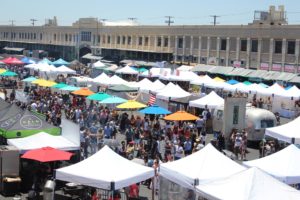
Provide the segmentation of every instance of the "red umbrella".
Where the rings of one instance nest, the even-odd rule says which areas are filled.
[[[62,161],[60,160],[70,160],[70,159],[73,154],[71,153],[60,150],[50,147],[44,147],[42,148],[28,151],[24,154],[23,154],[21,158],[29,159],[34,160],[41,162]]]

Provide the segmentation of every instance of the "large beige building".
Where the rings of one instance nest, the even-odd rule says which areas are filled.
[[[268,12],[255,12],[255,17],[252,23],[245,25],[216,25],[160,26],[122,25],[116,25],[112,26],[99,21],[95,18],[86,18],[80,19],[71,26],[58,26],[55,18],[43,26],[0,26],[0,49],[4,48],[10,50],[20,50],[17,48],[24,48],[29,51],[36,50],[44,50],[49,52],[49,56],[58,57],[62,57],[68,60],[78,58],[89,52],[114,59],[133,59],[155,61],[163,60],[187,63],[194,63],[241,67],[298,73],[299,62],[300,32],[300,25],[287,25],[284,8],[280,6],[277,11],[275,7],[271,6]]]

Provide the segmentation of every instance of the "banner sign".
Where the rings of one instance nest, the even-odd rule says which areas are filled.
[[[263,70],[268,70],[269,68],[269,64],[267,63],[261,63],[260,65],[260,69]]]
[[[241,61],[234,61],[233,63],[233,67],[237,67],[240,68],[241,66]]]
[[[281,71],[282,65],[280,64],[273,64],[272,67],[272,71]]]
[[[284,71],[287,72],[294,73],[295,70],[295,66],[293,65],[285,65],[284,67]]]

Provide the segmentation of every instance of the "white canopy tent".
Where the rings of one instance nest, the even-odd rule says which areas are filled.
[[[56,179],[80,184],[102,189],[111,190],[117,190],[135,183],[141,182],[154,176],[154,169],[134,163],[119,155],[112,150],[108,146],[104,146],[100,151],[88,158],[80,162],[70,166],[61,168],[56,171]]]
[[[264,90],[256,91],[259,93],[263,95],[267,95],[269,96],[273,94],[276,96],[287,97],[288,97],[288,95],[285,89],[278,84],[279,83],[274,83],[273,85],[268,88]]]
[[[160,164],[160,175],[177,184],[187,188],[193,189],[195,181],[198,179],[200,183],[204,181],[208,181],[214,179],[229,176],[246,169],[245,168],[224,155],[217,150],[210,144],[209,144],[199,151],[181,159],[176,161]]]
[[[298,159],[300,158],[300,149],[295,146],[295,145],[292,144],[287,147],[275,153],[265,157],[258,159],[245,162],[243,162],[244,165],[248,167],[256,167],[262,170],[276,178],[281,181],[286,183],[287,184],[295,184],[300,183],[300,163]]]
[[[199,79],[192,80],[190,83],[196,85],[202,85],[210,82],[214,82],[214,80],[207,75],[203,75],[205,76],[199,76]]]
[[[128,65],[126,65],[126,66],[122,68],[117,70],[116,73],[119,74],[126,74],[135,75],[139,73]]]
[[[188,92],[187,92],[181,88],[181,87],[170,82],[168,85],[161,90],[159,90],[157,94],[157,98],[165,100],[174,99],[176,99],[189,97],[192,95]]]
[[[111,85],[120,85],[122,84],[127,85],[127,81],[126,81],[118,76],[116,75],[113,76],[106,80],[103,80],[101,81],[103,85],[108,85],[106,86]]]
[[[276,138],[281,141],[288,142],[286,143],[291,143],[300,144],[300,131],[299,133],[300,127],[300,116],[292,121],[283,125],[278,126],[270,128],[267,128],[265,131],[265,135],[268,136],[275,138]]]
[[[176,70],[183,71],[190,71],[195,67],[193,66],[185,65],[181,65],[181,66],[176,69]]]
[[[205,108],[206,105],[209,109],[210,109],[222,106],[224,105],[224,99],[217,94],[213,91],[207,95],[199,99],[188,102],[190,107]]]
[[[176,73],[170,76],[168,80],[171,81],[189,81],[198,80],[199,78],[199,76],[193,72],[189,71],[178,71],[180,72],[176,74]]]
[[[92,64],[92,68],[103,68],[108,67],[106,65],[99,60],[99,61],[96,62]]]
[[[170,68],[160,68],[154,67],[150,69],[150,70],[142,72],[139,76],[144,77],[159,77],[161,73],[162,74],[165,74],[163,73],[170,74],[171,70]]]
[[[71,69],[71,68],[68,67],[64,65],[61,66],[54,69],[53,70],[54,73],[59,74],[67,75],[68,74],[76,74],[76,71]]]
[[[145,92],[143,93],[148,93],[149,91],[152,92],[156,92],[162,90],[165,86],[161,81],[157,79],[156,81],[152,82],[151,86],[150,84],[144,84],[140,86],[140,91]]]
[[[300,97],[300,91],[298,87],[294,85],[294,87],[293,85],[290,89],[286,90],[286,94],[291,97],[298,98]]]
[[[93,79],[93,82],[97,84],[101,84],[109,82],[110,78],[107,74],[106,76],[106,73],[101,73],[100,75]]]
[[[208,199],[213,200],[220,200],[218,199],[227,200],[263,200],[267,199],[278,200],[293,200],[300,199],[300,192],[293,188],[277,180],[271,176],[256,168],[251,168],[227,177],[202,183],[197,187],[197,191],[201,194]]]
[[[80,148],[79,144],[77,144],[69,140],[63,136],[54,136],[44,132],[41,132],[36,134],[23,138],[8,139],[7,142],[9,145],[12,145],[19,149],[21,153],[23,153],[29,150],[31,150],[49,146],[57,149],[69,151],[72,150],[79,150]]]

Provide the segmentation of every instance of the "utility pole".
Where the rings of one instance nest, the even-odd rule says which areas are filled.
[[[15,26],[14,25],[15,20],[9,20],[10,23],[11,21],[11,26]]]
[[[166,16],[164,17],[168,19],[164,22],[168,24],[169,27],[173,22],[174,24],[174,21],[170,20],[175,17],[170,16]]]
[[[214,15],[210,16],[213,17],[214,21],[212,22],[215,27],[217,25],[215,24],[219,24],[217,22],[217,18],[221,16]]]
[[[31,19],[29,20],[33,22],[31,23],[34,27],[36,21],[38,20],[35,19]]]

